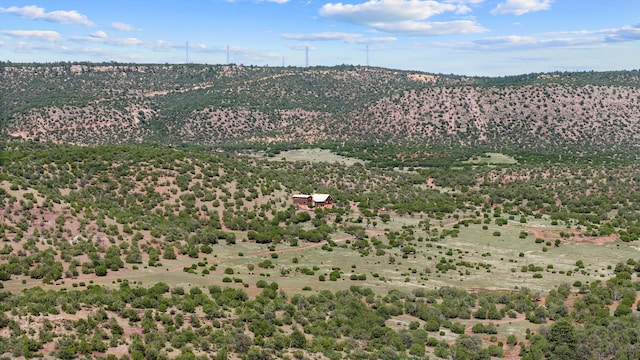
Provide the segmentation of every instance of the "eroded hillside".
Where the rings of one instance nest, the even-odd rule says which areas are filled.
[[[488,147],[534,149],[541,148],[562,149],[566,147],[581,147],[625,149],[636,148],[638,144],[638,122],[640,118],[640,89],[635,87],[586,85],[578,87],[560,84],[532,85],[505,87],[466,86],[462,87],[436,87],[410,91],[377,101],[364,110],[354,111],[333,121],[327,128],[331,130],[329,137],[345,139],[357,137],[398,143],[404,141],[457,145],[465,147]]]
[[[115,143],[159,139],[186,142],[222,144],[240,139],[253,139],[262,137],[271,130],[316,120],[316,118],[351,110],[400,90],[414,88],[434,79],[421,78],[409,79],[404,72],[349,67],[304,69],[290,68],[265,68],[236,66],[124,65],[113,64],[93,65],[3,65],[0,69],[1,78],[3,134],[15,137],[87,144]]]
[[[12,137],[82,144],[97,144],[154,141],[222,146],[234,144],[357,142],[371,142],[401,144],[426,144],[437,147],[477,147],[510,150],[588,151],[605,149],[634,150],[640,143],[640,134],[637,124],[640,117],[640,92],[637,72],[531,74],[504,78],[475,78],[346,66],[327,68],[272,68],[243,66],[86,64],[15,65],[3,63],[0,67],[3,135]]]

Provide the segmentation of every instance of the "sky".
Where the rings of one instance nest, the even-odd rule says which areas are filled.
[[[307,66],[360,65],[448,74],[480,76],[508,76],[535,72],[631,70],[640,68],[640,0],[179,0],[0,0],[0,61],[23,62],[102,62],[236,64],[264,66]]]

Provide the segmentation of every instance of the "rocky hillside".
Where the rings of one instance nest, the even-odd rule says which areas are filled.
[[[213,65],[57,64],[20,64],[0,63],[0,122],[2,136],[84,144],[97,144],[154,141],[222,146],[231,144],[272,143],[375,142],[389,144],[427,144],[431,147],[477,147],[498,149],[551,150],[634,150],[640,145],[640,74],[636,71],[625,72],[532,74],[502,78],[477,78],[347,66],[327,68],[275,68]]]
[[[331,135],[345,140],[354,137],[396,142],[407,141],[466,146],[496,146],[500,148],[519,148],[524,149],[578,147],[585,144],[600,149],[611,147],[618,149],[630,149],[638,146],[638,123],[640,119],[640,89],[635,87],[586,85],[579,87],[557,84],[544,85],[529,84],[522,86],[500,87],[469,86],[459,87],[435,87],[404,92],[395,96],[378,100],[364,110],[354,111],[338,119],[331,119]]]

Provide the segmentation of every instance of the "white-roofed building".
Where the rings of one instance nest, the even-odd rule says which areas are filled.
[[[310,194],[312,195],[304,194],[296,194],[292,196],[292,202],[295,207],[299,209],[308,209],[312,207],[319,208],[333,208],[334,201],[330,194]]]
[[[333,200],[330,194],[312,194],[312,202],[315,207],[326,207],[331,208],[333,205]]]

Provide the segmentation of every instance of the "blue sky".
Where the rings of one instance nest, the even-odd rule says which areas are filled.
[[[1,0],[0,5],[0,60],[13,62],[106,61],[150,63],[184,63],[187,59],[186,43],[189,42],[188,61],[194,63],[223,64],[229,62],[247,65],[291,66],[352,64],[449,74],[498,76],[550,71],[627,70],[640,68],[640,1],[634,0],[316,0],[188,0],[175,1],[155,0]]]

